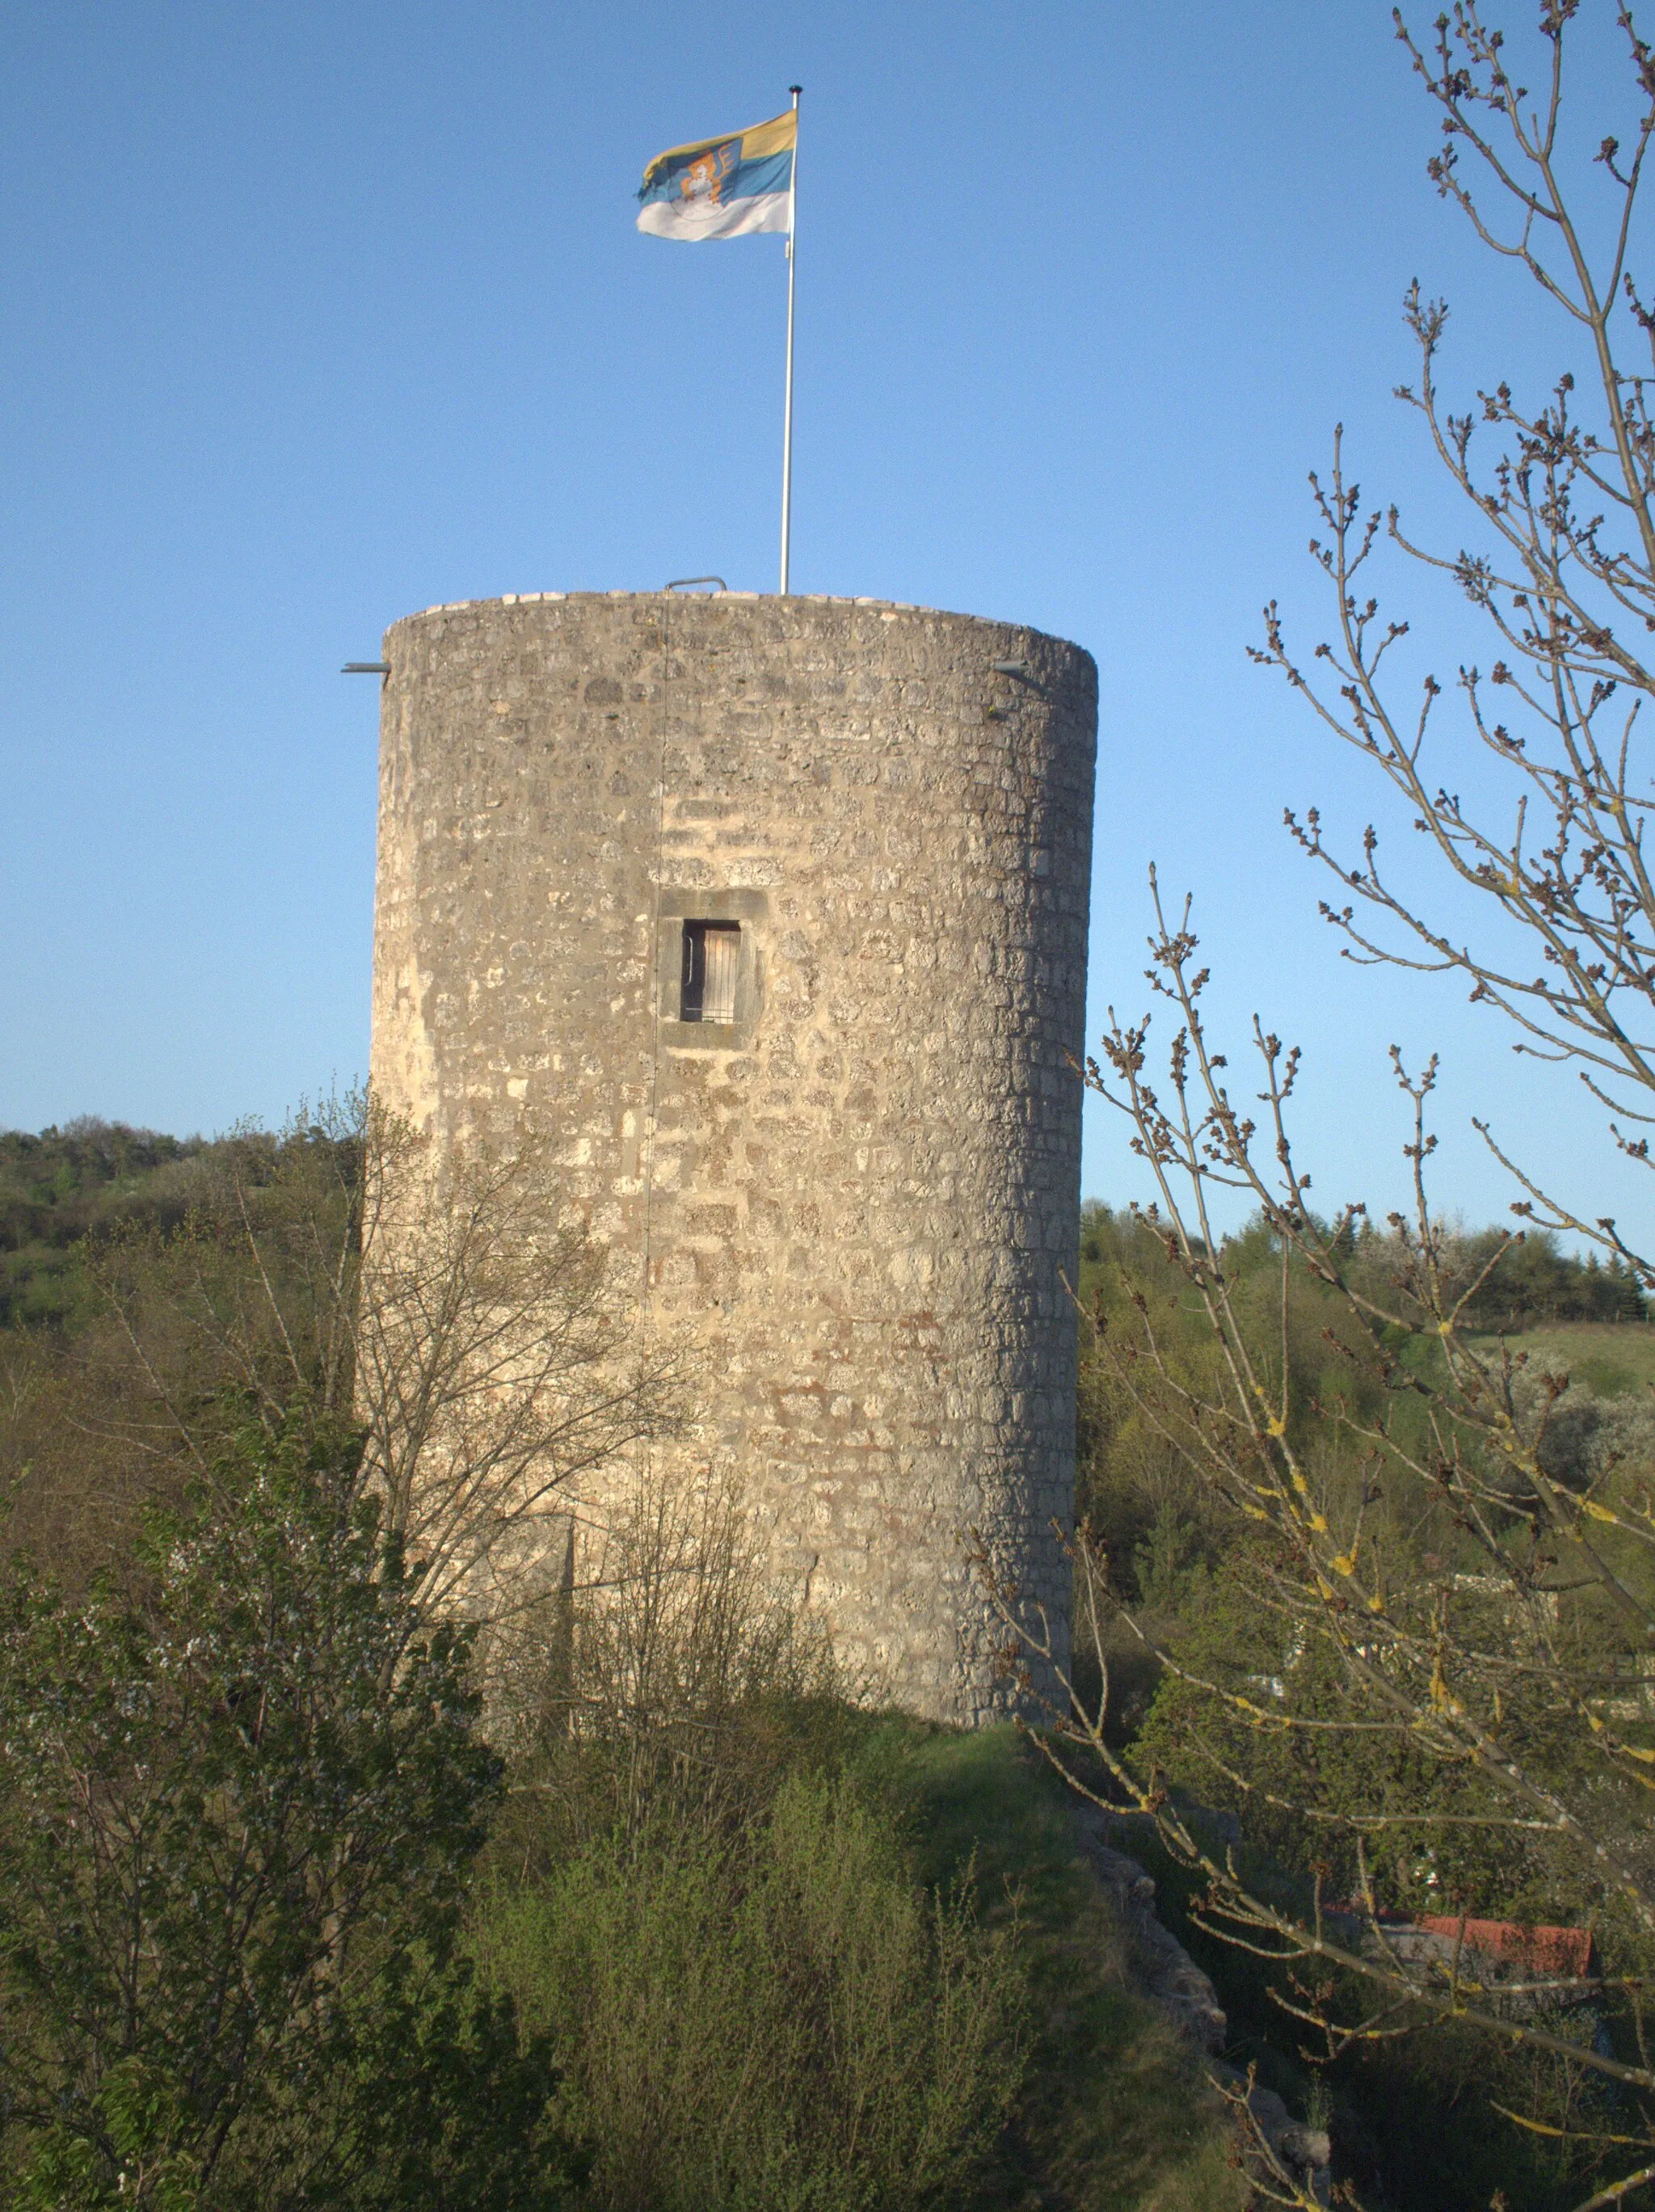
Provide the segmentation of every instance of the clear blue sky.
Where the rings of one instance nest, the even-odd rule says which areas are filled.
[[[0,738],[6,817],[0,890],[0,1124],[30,1128],[87,1111],[185,1132],[262,1116],[367,1065],[377,696],[335,672],[411,609],[508,590],[631,587],[713,569],[740,587],[773,587],[785,273],[779,240],[671,246],[635,234],[633,194],[644,161],[666,145],[770,115],[803,82],[794,585],[1026,619],[1088,645],[1102,678],[1093,1004],[1141,1007],[1146,864],[1197,891],[1221,1027],[1259,1012],[1307,1050],[1302,1138],[1321,1194],[1394,1202],[1402,1175],[1385,1047],[1444,1052],[1442,1188],[1480,1219],[1509,1196],[1466,1128],[1474,1109],[1594,1212],[1627,1200],[1566,1079],[1514,1076],[1505,1039],[1462,995],[1342,967],[1314,909],[1324,888],[1279,829],[1282,805],[1316,803],[1354,839],[1379,799],[1244,651],[1274,593],[1308,646],[1320,621],[1304,484],[1341,417],[1363,482],[1458,542],[1411,422],[1388,393],[1412,369],[1397,304],[1415,274],[1457,305],[1451,374],[1539,383],[1562,357],[1512,276],[1485,264],[1422,174],[1435,128],[1379,0],[943,0],[679,9],[604,0],[38,6],[0,11]],[[1119,1200],[1142,1186],[1101,1114],[1088,1133],[1087,1189]],[[1451,609],[1431,642],[1446,672],[1467,651]]]

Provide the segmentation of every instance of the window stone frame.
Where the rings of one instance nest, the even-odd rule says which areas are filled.
[[[743,1051],[750,1044],[763,1005],[764,957],[760,943],[761,927],[769,919],[769,898],[762,890],[746,889],[716,890],[664,885],[659,893],[656,956],[656,987],[659,1043],[662,1049],[726,1052]],[[691,921],[737,922],[741,926],[732,1020],[728,1022],[683,1021],[679,1016],[684,923]]]

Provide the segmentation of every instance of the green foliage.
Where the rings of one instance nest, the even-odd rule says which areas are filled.
[[[1493,2106],[1547,2116],[1556,2127],[1583,2130],[1616,2124],[1616,2098],[1566,2057],[1506,2047],[1482,2032],[1450,2021],[1349,2050],[1331,2065],[1313,2039],[1297,2034],[1279,1999],[1302,2002],[1306,1972],[1277,1967],[1216,1937],[1201,1918],[1205,1879],[1179,1865],[1145,1827],[1131,1846],[1156,1881],[1159,1914],[1219,1989],[1233,2039],[1224,2056],[1237,2067],[1254,2066],[1259,2080],[1298,2111],[1317,2110],[1333,2134],[1336,2173],[1372,2212],[1481,2212],[1498,2198],[1512,2212],[1571,2212],[1587,2194],[1596,2163],[1591,2145],[1518,2130]],[[1589,2040],[1601,2023],[1591,2007],[1559,2005],[1535,2021],[1565,2040]],[[1244,1850],[1242,1859],[1257,1886],[1275,1888],[1285,1910],[1304,1905],[1304,1886],[1281,1882],[1267,1863]]]
[[[349,1335],[361,1187],[347,1115],[168,1153],[94,1182],[29,1167],[69,1286],[52,1328],[0,1331],[0,1477],[13,1498],[8,1544],[38,1547],[59,1578],[17,1570],[0,1635],[0,2197],[37,2212],[152,2206],[164,2212],[530,2212],[560,2203],[1029,2205],[1230,2207],[1223,2121],[1173,2034],[1140,1998],[1108,1904],[1077,1858],[1071,1825],[1007,1731],[969,1739],[867,1716],[818,1629],[779,1598],[738,1490],[640,1488],[612,1515],[598,1592],[560,1587],[555,1550],[541,1601],[469,1638],[422,1630],[412,1578],[362,1506],[367,1464],[324,1425],[357,1403]],[[478,1740],[480,1698],[507,1771]]]
[[[1650,1386],[1655,1382],[1655,1328],[1613,1323],[1543,1323],[1523,1334],[1515,1347],[1525,1355],[1531,1370],[1568,1374],[1573,1382],[1603,1400],[1628,1397],[1648,1398]],[[1479,1352],[1497,1357],[1498,1346],[1473,1340]]]
[[[663,1828],[643,1832],[626,1850],[597,1840],[546,1881],[492,1899],[478,1935],[491,1979],[514,1996],[525,2020],[550,2032],[569,2080],[562,2114],[592,2148],[591,2202],[610,2208],[890,2209],[951,2202],[991,2147],[1018,2084],[1019,1970],[1010,1942],[983,1935],[962,1888],[926,1898],[909,1876],[889,1821],[846,1789],[796,1776],[782,1783],[767,1818],[737,1838]]]
[[[964,1735],[901,1721],[878,1727],[854,1759],[857,1783],[898,1814],[921,1881],[945,1885],[969,1867],[984,1926],[995,1930],[1013,1925],[1028,1985],[1028,2065],[1011,2122],[976,2199],[984,2209],[1061,2204],[1067,2212],[1239,2212],[1248,2191],[1231,2161],[1228,2118],[1193,2046],[1139,1992],[1133,1949],[1102,1889],[1077,1850],[1073,1802],[1064,1785],[1013,1728],[1001,1725]]]
[[[1467,1328],[1518,1334],[1549,1322],[1620,1322],[1646,1319],[1646,1303],[1634,1275],[1617,1255],[1603,1263],[1593,1251],[1584,1261],[1561,1251],[1554,1232],[1534,1227],[1508,1243],[1505,1233],[1493,1229],[1450,1240],[1447,1257],[1469,1294],[1463,1317]],[[1480,1287],[1473,1287],[1498,1254],[1498,1261]],[[1374,1237],[1372,1243],[1381,1248],[1388,1240]]]
[[[951,2095],[959,2142],[979,2136],[985,2150],[948,2199],[986,2209],[1057,2200],[1081,2212],[1136,2205],[1151,2192],[1166,2210],[1234,2205],[1223,2117],[1172,2029],[1138,1998],[1111,1908],[1078,1857],[1070,1808],[1008,1729],[960,1735],[858,1711],[828,1645],[771,1591],[751,1520],[737,1492],[713,1486],[668,1493],[644,1484],[612,1516],[603,1590],[555,1595],[490,1650],[488,1675],[512,1760],[512,1788],[496,1822],[470,1924],[493,1984],[515,1990],[536,2023],[556,2026],[570,2080],[562,2116],[585,2130],[596,2204],[668,2202],[910,2203],[924,2193],[924,2172],[910,2159],[898,2185],[874,2155],[895,2126],[936,2140]],[[969,1989],[973,1960],[1028,1987],[1028,2064],[1008,2112],[1015,2051],[973,2068],[968,2004],[932,2019],[926,1990]],[[840,2036],[833,2009],[882,1974],[896,1992],[872,2005],[900,2047]],[[842,2149],[846,2084],[873,2075],[873,2130],[847,2165]],[[953,2091],[937,2081],[937,2035],[954,2038]],[[783,1847],[795,1878],[783,1885],[774,1856]]]
[[[1090,1200],[1082,1209],[1080,1291],[1090,1325],[1082,1328],[1077,1508],[1105,1545],[1116,1593],[1161,1620],[1185,1609],[1168,1577],[1219,1564],[1234,1545],[1234,1526],[1191,1459],[1179,1418],[1161,1419],[1169,1384],[1209,1402],[1222,1397],[1222,1353],[1200,1297],[1150,1222]],[[1224,1243],[1220,1258],[1267,1395],[1276,1401],[1285,1366],[1289,1379],[1286,1442],[1314,1471],[1337,1507],[1361,1511],[1371,1537],[1436,1553],[1475,1573],[1480,1557],[1453,1516],[1409,1508],[1405,1522],[1392,1518],[1385,1495],[1371,1496],[1353,1430],[1381,1427],[1405,1450],[1429,1451],[1428,1409],[1405,1388],[1409,1372],[1441,1366],[1436,1346],[1397,1331],[1395,1376],[1377,1369],[1341,1293],[1316,1279],[1257,1221]],[[1549,1332],[1516,1342],[1519,1395],[1537,1395],[1542,1375],[1584,1338],[1578,1314],[1640,1320],[1642,1302],[1625,1269],[1560,1254],[1555,1238],[1534,1230],[1515,1242],[1493,1231],[1444,1238],[1446,1297],[1468,1292],[1505,1247],[1465,1313],[1466,1327],[1527,1328],[1547,1318]],[[1583,1379],[1552,1414],[1542,1456],[1551,1471],[1583,1480],[1628,1455],[1655,1459],[1655,1424],[1632,1407],[1610,1407]],[[1351,1288],[1381,1306],[1397,1307],[1403,1255],[1396,1237],[1362,1228],[1352,1233],[1344,1258]],[[1585,1364],[1619,1387],[1634,1386],[1655,1345],[1643,1327],[1591,1328]]]
[[[1139,1759],[1198,1802],[1236,1814],[1249,1843],[1294,1873],[1321,1869],[1330,1894],[1353,1896],[1360,1887],[1355,1833],[1341,1816],[1400,1821],[1367,1860],[1384,1906],[1573,1922],[1589,1900],[1607,1931],[1633,1941],[1612,1886],[1561,1836],[1537,1841],[1537,1823],[1506,1822],[1500,1787],[1456,1751],[1433,1752],[1428,1730],[1403,1724],[1388,1698],[1385,1669],[1352,1668],[1337,1626],[1297,1565],[1264,1531],[1222,1510],[1183,1457],[1187,1404],[1212,1389],[1215,1345],[1199,1301],[1143,1224],[1089,1222],[1101,1328],[1112,1334],[1112,1362],[1093,1352],[1100,1419],[1086,1475],[1088,1510],[1118,1537],[1110,1549],[1111,1587],[1179,1671],[1131,1662],[1143,1646],[1118,1626],[1104,1655],[1137,1693],[1127,1717]],[[1579,1701],[1620,1688],[1619,1724],[1641,1742],[1653,1717],[1622,1627],[1595,1584],[1551,1591],[1539,1547],[1529,1597],[1488,1574],[1488,1530],[1525,1528],[1526,1503],[1496,1468],[1488,1476],[1486,1526],[1391,1476],[1386,1455],[1399,1447],[1423,1462],[1450,1449],[1471,1463],[1485,1452],[1477,1432],[1440,1414],[1434,1432],[1411,1377],[1438,1352],[1416,1338],[1388,1370],[1352,1353],[1349,1306],[1255,1227],[1227,1244],[1222,1259],[1252,1354],[1274,1404],[1287,1366],[1288,1440],[1337,1540],[1355,1542],[1385,1597],[1391,1628],[1448,1639],[1461,1679],[1497,1696],[1501,1742],[1565,1798],[1585,1789],[1594,1754]],[[1530,1366],[1517,1339],[1509,1390],[1518,1414],[1538,1425],[1537,1458],[1551,1478],[1591,1494],[1604,1522],[1597,1543],[1630,1589],[1646,1587],[1648,1563],[1637,1541],[1606,1525],[1618,1504],[1633,1511],[1655,1458],[1655,1412],[1640,1398],[1605,1399]],[[1349,1273],[1378,1303],[1390,1298],[1391,1238],[1353,1239]],[[1619,1816],[1631,1849],[1642,1816],[1639,1790],[1600,1780],[1590,1790],[1599,1820]],[[1450,1239],[1450,1270],[1468,1282],[1497,1241]],[[1135,1333],[1161,1356],[1131,1359]],[[1561,1665],[1568,1676],[1561,1692],[1546,1670]]]
[[[0,2001],[4,2045],[3,2157],[14,2199],[41,2207],[436,2204],[454,2200],[504,2207],[550,2201],[521,2177],[553,2081],[543,2048],[519,2045],[508,2013],[472,1992],[456,1942],[464,1881],[499,1784],[498,1764],[478,1735],[464,1634],[421,1626],[400,1559],[382,1543],[356,1481],[356,1445],[293,1425],[276,1439],[250,1429],[179,1513],[154,1522],[126,1589],[110,1582],[74,1607],[23,1567],[13,1575],[0,1627]],[[399,2095],[424,2118],[417,2158],[387,2164],[386,2099]],[[460,2121],[480,2097],[495,2107],[488,2128]]]
[[[177,1507],[189,1480],[232,1442],[252,1391],[272,1431],[297,1391],[346,1423],[355,1417],[348,1334],[339,1320],[359,1238],[362,1101],[329,1099],[271,1133],[248,1127],[209,1143],[177,1140],[87,1121],[36,1137],[0,1134],[0,1500],[7,1508],[0,1549],[29,1548],[76,1591],[130,1553],[147,1506]]]
[[[83,1117],[37,1134],[0,1131],[0,1326],[64,1327],[76,1312],[82,1291],[77,1249],[88,1237],[106,1233],[118,1223],[143,1220],[171,1230],[186,1213],[194,1165],[204,1149],[200,1138],[186,1140]]]
[[[1106,1537],[1110,1591],[1167,1660],[1165,1668],[1115,1613],[1103,1627],[1115,1743],[1137,1774],[1225,1821],[1252,1890],[1301,1920],[1371,1884],[1380,1909],[1578,1925],[1589,1915],[1610,1967],[1640,1977],[1652,1964],[1646,1936],[1604,1869],[1562,1829],[1514,1809],[1491,1774],[1391,1694],[1400,1685],[1391,1644],[1365,1638],[1336,1590],[1315,1580],[1270,1528],[1225,1509],[1202,1463],[1241,1426],[1220,1411],[1227,1401],[1217,1340],[1197,1290],[1146,1224],[1088,1210],[1085,1284],[1100,1329],[1086,1364],[1085,1506]],[[1452,1403],[1440,1338],[1398,1326],[1364,1354],[1349,1304],[1255,1224],[1221,1255],[1240,1334],[1334,1552],[1360,1557],[1367,1589],[1382,1592],[1387,1636],[1446,1654],[1443,1698],[1475,1695],[1486,1705],[1504,1753],[1565,1803],[1590,1805],[1594,1832],[1638,1863],[1646,1846],[1646,1798],[1632,1773],[1606,1774],[1585,1714],[1606,1715],[1628,1745],[1655,1744],[1646,1665],[1598,1583],[1559,1573],[1524,1484]],[[1450,2021],[1422,2027],[1418,2038],[1348,2045],[1329,2074],[1345,2172],[1389,2203],[1456,2208],[1500,2186],[1513,2206],[1556,2207],[1584,2193],[1604,2153],[1584,2138],[1627,2124],[1613,2090],[1567,2051],[1605,2037],[1636,2063],[1636,2037],[1623,2005],[1572,2001],[1525,2017],[1566,2048],[1516,2047]],[[1655,1453],[1655,1413],[1635,1381],[1647,1356],[1644,1327],[1555,1318],[1493,1349],[1507,1407],[1549,1479],[1591,1500],[1593,1543],[1628,1590],[1647,1591],[1649,1562],[1635,1535]],[[1487,1328],[1612,1304],[1626,1286],[1536,1238],[1507,1249],[1467,1309]],[[1268,1969],[1185,1921],[1180,1928],[1255,2055],[1282,2039],[1285,2019],[1270,1993],[1304,2007],[1306,1970]],[[1397,1238],[1355,1231],[1340,1255],[1351,1289],[1385,1310],[1409,1313]],[[1499,1248],[1494,1235],[1443,1238],[1444,1299],[1459,1298]],[[1463,2142],[1463,2169],[1451,2173],[1400,2139],[1393,2117],[1403,2106]],[[1397,1475],[1401,1454],[1420,1467],[1477,1469],[1475,1515],[1437,1486]],[[1335,1973],[1316,1996],[1336,2020],[1361,2017],[1363,1991]],[[1567,1379],[1570,1354],[1585,1343],[1616,1395]],[[1519,2135],[1489,2100],[1565,2133]],[[1522,1572],[1491,1572],[1490,1540],[1508,1547]],[[1173,1861],[1156,1856],[1163,1894],[1179,1895]],[[1388,2033],[1429,2012],[1400,2007]]]
[[[851,1693],[822,1626],[773,1589],[761,1533],[737,1486],[709,1482],[670,1484],[641,1477],[611,1503],[602,1562],[585,1590],[558,1589],[495,1627],[482,1651],[498,1733],[512,1759],[514,1789],[496,1822],[493,1853],[499,1863],[547,1869],[591,1842],[667,1823],[732,1832],[764,1814],[789,1773],[831,1771],[858,1733]]]
[[[554,1869],[518,1880],[520,1863],[497,1850],[473,1906],[473,1938],[490,1985],[513,1990],[531,2024],[551,2028],[569,2073],[562,2117],[585,2128],[591,2183],[574,2201],[596,2206],[910,2204],[933,2201],[985,2212],[1061,2204],[1070,2212],[1239,2212],[1246,2190],[1228,2160],[1228,2118],[1193,2051],[1134,1987],[1135,1963],[1108,1899],[1079,1854],[1071,1808],[1056,1780],[1009,1727],[961,1734],[888,1716],[847,1714],[829,1755],[820,1736],[775,1785],[776,1818],[761,1811],[738,1829],[662,1818],[645,1830],[590,1835]],[[869,2082],[868,2116],[847,2158],[845,2137],[858,2079]],[[892,2171],[894,2143],[918,2147]]]
[[[1573,1921],[1579,1904],[1579,1870],[1554,1839],[1545,1849],[1526,1827],[1499,1821],[1502,1808],[1488,1781],[1464,1760],[1435,1753],[1422,1732],[1400,1726],[1380,1695],[1364,1698],[1328,1640],[1305,1634],[1297,1620],[1261,1600],[1258,1563],[1234,1554],[1208,1578],[1179,1626],[1176,1672],[1165,1674],[1136,1746],[1139,1761],[1205,1806],[1234,1814],[1246,1843],[1277,1866],[1306,1879],[1319,1875],[1330,1901],[1361,1893],[1356,1833],[1339,1822],[1343,1813],[1399,1822],[1367,1840],[1367,1871],[1385,1908],[1425,1912],[1452,1910],[1523,1922]],[[1579,1786],[1575,1716],[1530,1692],[1519,1679],[1503,1700],[1504,1742],[1562,1787]],[[1489,1641],[1500,1631],[1487,1593],[1463,1591],[1453,1629]]]
[[[1214,1558],[1229,1537],[1172,1425],[1157,1419],[1154,1348],[1179,1383],[1197,1395],[1220,1390],[1222,1355],[1203,1304],[1151,1222],[1092,1201],[1082,1209],[1081,1297],[1092,1326],[1082,1328],[1079,1462],[1080,1510],[1105,1542],[1124,1586],[1141,1596],[1127,1562],[1155,1557],[1150,1533],[1160,1521],[1165,1546],[1170,1516],[1186,1528],[1185,1565]],[[1222,1260],[1244,1312],[1256,1318],[1260,1370],[1271,1387],[1285,1358],[1294,1379],[1289,1425],[1296,1442],[1313,1433],[1323,1406],[1338,1398],[1370,1411],[1381,1395],[1349,1358],[1350,1326],[1339,1301],[1299,1266],[1288,1268],[1284,1341],[1281,1251],[1256,1224],[1225,1243]],[[1116,1361],[1100,1356],[1106,1337]]]
[[[548,2212],[565,2204],[579,2165],[552,2124],[550,2099],[557,2079],[545,2038],[523,2033],[511,1998],[477,1990],[470,1958],[450,1950],[446,1934],[439,1950],[391,1951],[354,1993],[334,2050],[335,2072],[326,2080],[311,2067],[308,2104],[294,2112],[288,2130],[305,2142],[302,2160],[291,2160],[276,2202],[301,2212]],[[261,2207],[273,2201],[265,2181],[250,2171],[228,2203]]]
[[[272,1133],[249,1125],[215,1139],[179,1138],[85,1116],[35,1134],[0,1130],[0,1328],[45,1328],[58,1336],[77,1334],[99,1308],[86,1279],[83,1260],[125,1236],[170,1241],[195,1218],[222,1213],[227,1188],[233,1180],[244,1190],[270,1191],[302,1176],[306,1163],[320,1163],[349,1183],[358,1171],[360,1149],[351,1133],[357,1101],[323,1099]]]

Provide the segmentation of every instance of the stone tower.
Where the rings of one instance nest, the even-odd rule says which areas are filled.
[[[986,1612],[964,1553],[964,1530],[977,1528],[1020,1587],[1067,1617],[1068,1568],[1052,1525],[1073,1515],[1075,1331],[1061,1277],[1076,1261],[1087,940],[1096,713],[1095,668],[1083,650],[1027,629],[879,602],[801,597],[546,594],[438,607],[395,623],[385,638],[372,1075],[379,1094],[439,1138],[505,1134],[524,1112],[557,1133],[571,1203],[631,1273],[646,1321],[670,1334],[697,1377],[694,1432],[669,1449],[695,1467],[736,1465],[767,1531],[773,1566],[832,1619],[841,1650],[912,1710],[967,1724],[1000,1708]]]

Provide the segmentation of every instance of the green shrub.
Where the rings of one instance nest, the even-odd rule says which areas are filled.
[[[355,1441],[313,1436],[297,1422],[277,1439],[252,1429],[179,1515],[154,1523],[129,1590],[108,1583],[76,1604],[20,1568],[0,1603],[0,2194],[37,2212],[321,2206],[515,2212],[549,2202],[540,2137],[555,2078],[543,2045],[520,2042],[509,2006],[477,1990],[457,1942],[462,1892],[498,1787],[498,1762],[478,1735],[464,1635],[423,1624],[400,1563],[360,1495]]]
[[[894,1824],[844,1790],[797,1777],[782,1783],[768,1819],[732,1842],[704,1827],[594,1843],[543,1884],[496,1893],[481,1920],[478,1944],[494,1982],[513,1995],[528,2027],[549,2030],[567,2076],[561,2117],[592,2156],[590,2200],[617,2212],[691,2212],[712,2206],[795,2212],[867,2212],[952,2201],[997,2136],[1019,2084],[1021,1982],[1012,1940],[983,1934],[964,1886],[928,1896],[906,1869]]]

